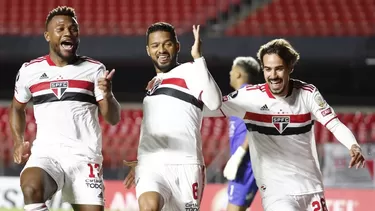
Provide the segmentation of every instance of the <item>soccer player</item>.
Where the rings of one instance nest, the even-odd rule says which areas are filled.
[[[254,177],[252,170],[248,148],[249,144],[247,138],[247,131],[246,126],[242,119],[234,116],[231,116],[229,120],[230,126],[229,125],[230,150],[231,156],[224,169],[224,176],[230,181],[228,185],[228,196],[229,202],[227,207],[227,211],[244,211],[249,207],[253,200],[258,189]],[[230,83],[231,87],[237,90],[250,84],[256,84],[260,83],[259,77],[260,69],[259,63],[253,57],[237,57],[233,62],[232,68],[230,72]]]
[[[58,190],[62,190],[64,200],[72,204],[73,210],[88,211],[104,211],[102,164],[102,142],[101,131],[98,119],[98,109],[107,122],[113,125],[120,121],[120,106],[112,93],[111,82],[114,72],[108,72],[102,63],[76,54],[79,44],[79,27],[74,9],[66,6],[54,8],[47,16],[44,36],[49,45],[49,55],[43,56],[23,64],[18,73],[16,80],[14,98],[12,102],[9,114],[14,143],[14,161],[19,164],[27,163],[20,175],[20,180],[26,211],[44,211],[48,210],[45,202],[53,196]],[[36,138],[31,149],[31,155],[27,152],[30,144],[24,141],[25,120],[25,110],[27,103],[32,99],[37,127]]]
[[[143,119],[141,127],[140,141],[138,149],[138,164],[135,170],[136,193],[140,210],[142,211],[199,209],[205,183],[205,169],[202,148],[200,129],[202,121],[202,113],[203,105],[212,110],[220,109],[221,103],[221,91],[207,69],[205,60],[202,56],[199,30],[199,26],[193,26],[193,32],[195,41],[190,52],[195,61],[179,65],[177,58],[180,46],[173,26],[167,23],[159,22],[151,25],[147,30],[146,49],[155,67],[156,75],[149,83],[147,87],[147,94],[143,102]]]
[[[264,211],[277,211],[281,210],[300,211],[327,210],[324,197],[322,177],[318,161],[313,129],[314,120],[318,121],[331,131],[338,140],[348,148],[351,159],[348,167],[359,167],[364,165],[364,158],[361,149],[352,133],[337,117],[333,109],[324,99],[315,86],[295,79],[289,79],[300,56],[291,45],[285,39],[275,39],[260,47],[258,54],[266,83],[257,85],[249,85],[224,97],[221,109],[214,112],[206,111],[207,116],[236,116],[244,119],[248,132],[250,154],[254,175],[261,194]]]

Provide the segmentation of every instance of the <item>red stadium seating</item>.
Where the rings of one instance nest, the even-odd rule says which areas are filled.
[[[275,0],[254,12],[231,28],[226,31],[226,35],[247,36],[260,36],[264,35],[273,36],[366,36],[375,34],[375,0],[359,0],[355,1],[351,0]]]
[[[121,123],[115,126],[111,126],[107,124],[100,118],[103,131],[103,146],[104,164],[108,167],[117,167],[122,165],[122,159],[131,160],[136,159],[137,148],[142,117],[142,111],[137,109],[125,110],[122,111],[122,119]],[[201,130],[203,141],[203,151],[206,163],[209,164],[219,153],[228,148],[228,122],[226,118],[204,118]],[[351,128],[360,143],[375,142],[375,113],[363,113],[357,112],[355,113],[339,113],[337,117],[350,128]],[[8,124],[8,112],[7,108],[0,107],[0,142],[1,146],[0,155],[0,160],[6,161],[7,163],[11,161],[12,143],[10,131]],[[337,141],[330,132],[319,123],[315,123],[315,134],[317,144]],[[27,110],[26,140],[33,141],[35,137],[36,127],[32,114],[32,109]]]
[[[26,1],[20,0],[0,0],[0,34],[14,34],[29,35],[35,34],[39,35],[43,33],[45,19],[49,11],[60,5],[67,5],[75,8],[81,28],[81,34],[98,36],[105,35],[144,35],[147,28],[151,23],[161,21],[169,22],[175,25],[178,33],[190,31],[192,24],[204,24],[207,19],[215,17],[218,12],[228,9],[230,3],[239,2],[239,0],[225,1],[209,0],[186,0],[182,1],[174,0],[160,0],[156,1],[146,0],[82,0],[78,1],[74,0],[30,0]]]

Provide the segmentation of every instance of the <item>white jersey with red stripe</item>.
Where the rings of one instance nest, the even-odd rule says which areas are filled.
[[[156,163],[169,164],[204,164],[202,149],[202,143],[200,131],[202,120],[202,110],[204,104],[214,103],[218,104],[216,108],[220,107],[221,103],[221,93],[216,83],[207,69],[204,58],[196,59],[194,63],[187,63],[181,64],[166,73],[158,73],[149,84],[148,90],[143,102],[143,119],[141,127],[140,141],[138,151],[138,164],[145,164]]]
[[[215,112],[205,111],[205,116],[217,116],[221,115],[230,116],[237,116],[244,119],[246,125],[248,130],[250,154],[253,170],[256,180],[258,186],[262,195],[273,194],[284,194],[298,195],[322,192],[323,188],[322,177],[318,161],[313,128],[314,119],[325,125],[336,117],[332,108],[326,103],[316,87],[298,80],[291,79],[290,83],[292,87],[286,97],[276,97],[271,93],[267,84],[253,85],[247,86],[224,97],[221,109]]]
[[[49,149],[63,147],[67,147],[74,153],[81,154],[93,157],[97,159],[101,159],[102,142],[101,131],[98,118],[98,106],[97,102],[103,99],[102,94],[97,84],[99,77],[103,76],[106,67],[101,63],[86,57],[79,57],[79,60],[74,64],[59,67],[55,65],[49,56],[44,56],[23,64],[19,71],[16,80],[14,98],[21,103],[27,103],[32,100],[34,111],[35,120],[37,125],[37,132],[35,141],[33,142],[32,153],[56,153],[56,151],[49,151]]]

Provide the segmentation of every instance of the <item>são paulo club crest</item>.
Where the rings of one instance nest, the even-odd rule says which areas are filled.
[[[150,88],[147,92],[147,95],[152,95],[162,82],[162,80],[160,79],[156,79],[152,81],[151,80]]]
[[[67,81],[53,81],[55,82],[50,82],[50,88],[58,99],[60,99],[64,94],[66,90],[69,86],[69,82]]]
[[[273,116],[272,118],[272,122],[274,126],[278,131],[281,135],[284,131],[288,126],[290,122],[290,117],[288,116]]]

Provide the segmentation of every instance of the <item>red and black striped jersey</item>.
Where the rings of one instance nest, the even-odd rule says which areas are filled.
[[[290,79],[290,91],[286,97],[277,97],[272,94],[267,84],[250,85],[223,97],[223,103],[221,109],[214,111],[205,111],[205,116],[236,116],[244,119],[248,132],[250,153],[253,170],[257,183],[259,187],[263,186],[261,193],[262,195],[280,193],[295,195],[314,193],[323,191],[322,177],[317,157],[313,127],[315,121],[319,121],[324,126],[337,117],[334,110],[329,106],[315,86],[295,79]]]
[[[55,65],[48,55],[47,55],[23,64],[18,73],[16,80],[14,98],[21,103],[27,103],[31,100],[33,104],[35,120],[37,125],[37,130],[36,139],[33,143],[32,151],[40,153],[55,153],[48,150],[48,147],[56,147],[65,146],[70,147],[79,154],[83,154],[94,156],[101,160],[102,139],[101,134],[101,130],[98,119],[98,109],[97,102],[103,99],[102,94],[97,85],[98,78],[103,76],[106,67],[101,63],[87,57],[79,57],[76,63],[60,67]]]
[[[139,164],[148,164],[153,163],[160,164],[204,164],[202,149],[202,144],[200,130],[202,122],[202,110],[204,105],[212,109],[218,109],[221,105],[221,91],[212,77],[207,68],[203,57],[195,60],[193,63],[185,63],[178,66],[166,73],[158,73],[149,84],[146,96],[143,101],[143,119],[141,127],[140,141],[138,151],[138,160]]]

